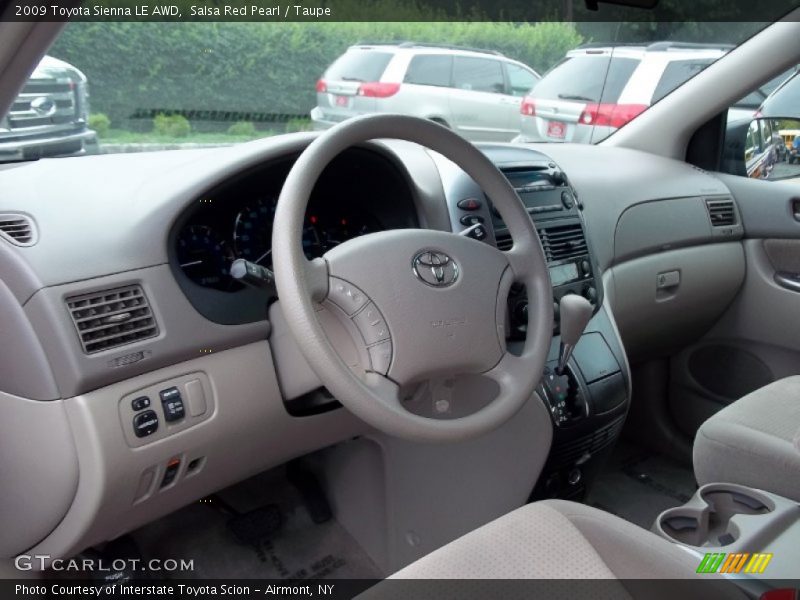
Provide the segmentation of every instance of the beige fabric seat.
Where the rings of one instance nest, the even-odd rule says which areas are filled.
[[[771,492],[800,502],[800,410],[800,375],[777,381],[751,393],[728,406],[709,419],[700,427],[695,440],[693,454],[695,476],[700,484],[715,482],[731,482]]]
[[[524,506],[452,542],[396,573],[392,578],[370,590],[366,597],[409,597],[410,589],[391,585],[393,579],[463,580],[459,582],[438,581],[434,586],[419,587],[413,595],[417,597],[454,598],[528,597],[557,598],[694,598],[700,584],[703,598],[742,598],[737,589],[727,582],[703,576],[706,581],[699,582],[696,572],[701,557],[609,513],[577,503],[557,500],[547,500]],[[520,582],[506,581],[508,594],[503,594],[497,583],[477,583],[475,579],[549,579],[549,586],[524,587]],[[589,580],[582,584],[574,580]]]

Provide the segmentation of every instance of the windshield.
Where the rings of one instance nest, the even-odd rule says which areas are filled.
[[[653,27],[635,23],[477,21],[473,22],[72,22],[66,26],[0,123],[0,157],[27,159],[54,156],[192,148],[235,144],[286,133],[325,129],[354,116],[385,112],[407,114],[436,121],[474,142],[597,142],[616,131],[762,27],[760,23],[660,23]]]

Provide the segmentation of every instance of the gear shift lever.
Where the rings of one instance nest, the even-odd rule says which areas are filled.
[[[563,375],[568,361],[588,322],[592,316],[593,308],[588,300],[576,294],[567,294],[560,299],[559,307],[560,321],[560,333],[561,339],[558,366],[556,370],[558,375]]]

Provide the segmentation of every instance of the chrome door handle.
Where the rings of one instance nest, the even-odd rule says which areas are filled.
[[[784,288],[794,292],[800,293],[800,274],[781,272],[776,272],[774,276],[774,281],[779,285]]]

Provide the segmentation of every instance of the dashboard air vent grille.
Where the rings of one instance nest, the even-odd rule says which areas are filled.
[[[586,242],[581,225],[577,223],[566,225],[553,225],[539,229],[539,233],[541,241],[548,263],[580,256],[587,254],[588,251]]]
[[[503,233],[496,233],[496,240],[497,248],[503,251],[509,250],[513,245],[513,241],[508,231]]]
[[[36,243],[36,234],[32,219],[26,215],[10,213],[11,214],[0,214],[0,236],[5,238],[12,243],[22,246],[30,246]]]
[[[133,285],[67,298],[66,304],[79,335],[84,352],[90,354],[113,348],[156,336],[159,331],[150,306],[140,285]]]
[[[736,224],[736,215],[733,200],[729,198],[716,200],[707,199],[706,204],[711,223],[713,227],[730,226]]]

